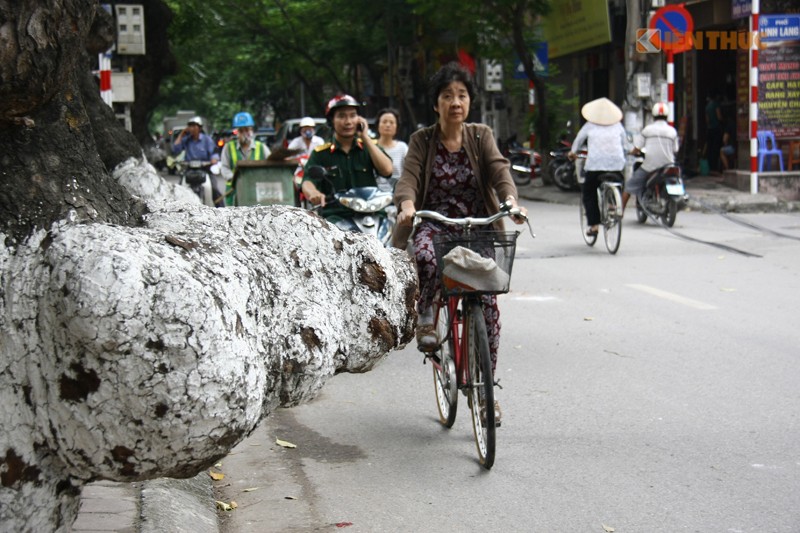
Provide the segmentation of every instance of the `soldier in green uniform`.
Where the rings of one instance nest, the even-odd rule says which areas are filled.
[[[305,166],[304,177],[301,187],[303,194],[312,205],[322,205],[321,215],[332,222],[348,217],[352,212],[337,204],[326,206],[325,196],[337,191],[345,190],[353,187],[376,186],[375,174],[386,177],[392,174],[392,161],[381,148],[368,137],[368,125],[366,119],[358,115],[359,103],[350,95],[339,95],[329,101],[326,110],[326,117],[334,132],[334,141],[318,146],[311,154]],[[327,180],[316,180],[309,177],[308,169],[315,166],[323,167],[327,173]]]

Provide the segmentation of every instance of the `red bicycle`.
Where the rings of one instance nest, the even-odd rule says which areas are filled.
[[[435,328],[440,342],[436,349],[425,353],[425,359],[432,362],[435,393],[441,424],[448,428],[452,427],[456,418],[459,389],[467,396],[480,465],[487,469],[492,468],[495,458],[496,428],[494,406],[494,382],[482,297],[486,294],[499,294],[508,292],[518,232],[486,231],[473,231],[473,226],[487,226],[501,218],[509,216],[523,216],[519,209],[503,204],[499,213],[487,218],[450,218],[433,211],[418,211],[415,215],[415,227],[422,218],[462,227],[463,232],[443,232],[434,238],[434,248],[437,261],[437,273],[441,282],[441,289],[434,301]]]

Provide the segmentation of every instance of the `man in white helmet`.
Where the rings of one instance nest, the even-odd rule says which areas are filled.
[[[185,161],[201,161],[205,163],[214,164],[219,161],[219,156],[216,152],[214,140],[203,132],[203,121],[201,117],[197,116],[192,118],[188,121],[186,126],[175,140],[172,148],[174,154],[178,154],[182,151],[185,151]],[[209,173],[211,184],[213,199],[216,207],[224,207],[224,198],[216,179],[214,173]]]
[[[679,149],[679,141],[676,129],[668,124],[668,105],[663,102],[658,102],[653,106],[652,111],[654,122],[643,129],[641,133],[641,139],[636,144],[631,152],[634,155],[645,154],[645,160],[625,185],[625,189],[622,197],[624,209],[631,195],[639,196],[644,192],[648,175],[652,172],[664,166],[675,162],[675,155]]]
[[[286,148],[289,150],[300,150],[297,156],[309,156],[315,148],[324,144],[324,140],[315,134],[316,124],[313,118],[309,117],[304,117],[299,124],[300,135],[291,141]]]

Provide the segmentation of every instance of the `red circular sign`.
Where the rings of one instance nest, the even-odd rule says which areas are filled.
[[[691,49],[693,45],[692,36],[694,28],[691,14],[681,5],[670,5],[658,9],[651,19],[648,27],[652,30],[657,30],[656,34],[651,38],[652,43],[664,52],[680,53]]]

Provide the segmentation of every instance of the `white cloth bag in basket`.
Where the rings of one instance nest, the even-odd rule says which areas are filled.
[[[474,251],[462,246],[456,246],[443,257],[444,265],[442,272],[443,281],[448,288],[460,287],[466,290],[492,292],[507,291],[510,279],[509,275],[499,267],[495,261],[490,258],[483,257]]]

